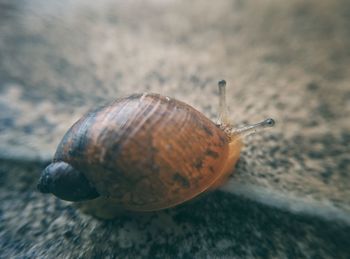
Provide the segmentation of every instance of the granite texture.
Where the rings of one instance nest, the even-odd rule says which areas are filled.
[[[259,1],[222,0],[217,2],[200,0],[188,1],[159,0],[139,1],[45,1],[0,0],[0,198],[0,246],[5,253],[0,256],[37,257],[75,256],[96,257],[103,255],[125,256],[194,257],[345,257],[349,256],[350,194],[350,161],[349,157],[350,125],[350,6],[346,0],[290,1],[267,0]],[[227,93],[233,120],[239,125],[272,117],[278,121],[275,129],[247,138],[244,150],[231,180],[220,192],[212,193],[196,202],[177,209],[149,215],[122,216],[114,221],[103,222],[79,213],[67,203],[36,193],[34,185],[40,171],[50,160],[59,141],[70,125],[89,109],[102,105],[116,98],[137,92],[157,92],[189,103],[213,120],[217,120],[217,81],[223,78],[228,82]]]
[[[38,163],[1,161],[0,198],[0,258],[151,258],[302,258],[348,258],[350,250],[350,241],[349,236],[350,226],[334,222],[332,224],[314,217],[296,215],[264,206],[252,201],[221,192],[211,193],[202,198],[177,208],[156,213],[138,214],[121,214],[116,220],[102,221],[81,213],[68,203],[49,196],[44,196],[34,191],[39,170],[44,164]]]

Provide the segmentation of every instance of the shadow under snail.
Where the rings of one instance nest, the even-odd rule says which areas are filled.
[[[142,94],[135,94],[128,97],[119,99],[106,106],[97,109],[86,114],[71,127],[60,142],[51,164],[46,167],[43,171],[38,184],[38,190],[43,193],[51,193],[64,200],[73,201],[85,201],[103,197],[105,202],[103,206],[117,206],[125,210],[138,211],[153,211],[172,207],[185,202],[206,191],[215,189],[224,183],[230,175],[239,157],[242,146],[242,138],[256,130],[274,125],[274,119],[267,119],[259,123],[235,129],[228,119],[225,97],[226,82],[222,79],[219,83],[220,109],[220,115],[218,123],[213,122],[189,105],[177,100],[157,94],[146,93]]]

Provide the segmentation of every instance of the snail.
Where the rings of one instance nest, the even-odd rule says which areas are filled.
[[[101,196],[110,203],[129,211],[154,211],[169,208],[185,202],[203,193],[216,188],[223,184],[229,177],[240,155],[243,137],[262,128],[274,126],[274,119],[267,119],[259,123],[239,128],[234,128],[228,117],[225,93],[226,82],[223,80],[219,82],[219,92],[220,116],[216,124],[188,104],[162,95],[149,93],[135,94],[117,100],[108,105],[89,112],[76,122],[66,133],[58,146],[52,162],[42,172],[37,188],[41,193],[51,193],[61,199],[75,202],[93,200]]]

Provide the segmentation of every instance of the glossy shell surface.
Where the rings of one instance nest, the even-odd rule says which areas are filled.
[[[59,145],[53,161],[66,161],[83,173],[100,194],[127,209],[142,211],[148,211],[171,207],[190,199],[205,191],[220,182],[227,170],[227,160],[229,156],[229,137],[210,120],[189,105],[174,99],[156,94],[137,94],[121,99],[87,114],[83,117],[70,128]]]

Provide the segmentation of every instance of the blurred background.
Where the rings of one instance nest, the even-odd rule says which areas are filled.
[[[0,247],[6,257],[112,257],[210,258],[273,257],[349,257],[350,242],[350,157],[350,5],[348,0],[291,1],[263,0],[178,1],[172,0],[90,1],[0,0]],[[170,96],[188,103],[215,121],[217,117],[218,98],[217,83],[222,78],[228,82],[227,93],[231,117],[237,125],[256,122],[268,117],[276,118],[277,124],[274,129],[248,138],[241,158],[229,183],[220,190],[198,201],[175,209],[144,216],[129,216],[106,222],[79,213],[69,203],[38,194],[35,185],[41,170],[51,159],[58,143],[68,128],[86,112],[120,97],[139,92],[154,92]]]

